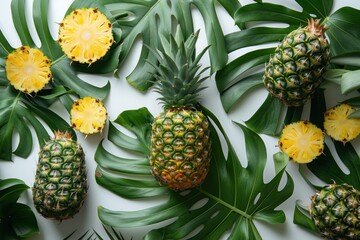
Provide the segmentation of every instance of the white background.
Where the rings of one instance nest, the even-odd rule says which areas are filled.
[[[85,139],[83,135],[78,134],[78,139],[85,151],[88,171],[88,177],[90,186],[87,199],[81,211],[72,219],[61,222],[45,219],[38,214],[32,205],[32,198],[30,189],[22,196],[21,201],[31,206],[36,214],[40,230],[40,234],[33,237],[32,240],[53,240],[62,239],[77,229],[74,239],[76,239],[88,230],[96,230],[103,238],[107,239],[97,215],[97,207],[101,205],[112,210],[124,210],[128,211],[142,209],[157,204],[157,202],[132,201],[121,198],[96,184],[94,176],[96,165],[93,156],[99,141],[107,135],[106,129],[102,135],[89,136]],[[110,96],[104,101],[109,113],[109,120],[113,121],[123,110],[135,109],[146,106],[154,116],[162,110],[156,100],[157,96],[154,92],[141,93],[129,85],[125,79],[134,67],[138,59],[139,53],[139,45],[138,43],[119,72],[119,80],[110,75],[94,76],[87,74],[80,74],[81,77],[94,84],[101,86],[108,81],[112,82]],[[232,121],[241,122],[247,120],[258,109],[268,93],[263,89],[257,90],[250,94],[229,113],[225,113],[222,107],[213,75],[205,84],[209,87],[204,91],[202,103],[218,117],[232,142],[243,164],[246,165],[245,148],[242,132]],[[304,206],[309,204],[309,197],[314,193],[299,175],[296,164],[290,163],[287,168],[295,183],[295,193],[283,204],[279,208],[285,211],[287,218],[286,224],[278,225],[271,225],[255,222],[264,240],[282,239],[303,240],[321,239],[292,223],[295,200],[301,200]],[[29,187],[33,184],[39,148],[37,144],[37,139],[34,139],[34,150],[28,159],[15,157],[13,162],[0,162],[0,178],[21,178]],[[0,0],[0,28],[13,47],[20,47],[20,42],[17,36],[12,22],[10,8],[10,0]],[[73,1],[67,0],[58,1],[50,0],[50,6],[49,23],[55,40],[57,36],[58,24],[62,19],[66,10]],[[266,181],[272,178],[274,174],[272,155],[279,150],[276,146],[277,139],[267,136],[261,136],[267,145],[268,159],[264,180]],[[225,34],[237,30],[232,19],[222,7],[218,6],[218,15]],[[122,229],[123,235],[127,238],[139,239],[148,229]],[[360,2],[349,0],[335,0],[335,9],[344,6],[350,6],[360,9]],[[332,97],[328,99],[331,105],[343,98],[335,86],[329,86]],[[195,29],[204,29],[202,18],[195,8],[193,12]],[[32,0],[26,0],[30,30],[34,33],[34,27],[31,16],[32,10]],[[198,45],[199,50],[207,45],[203,30],[201,30]],[[69,119],[68,114],[60,106],[56,105],[52,108],[63,116],[65,120]],[[299,9],[294,1],[278,0],[274,2]],[[238,51],[230,54],[230,60],[239,56],[243,52]],[[206,54],[202,60],[203,66],[209,66],[209,60]],[[40,42],[37,36],[33,34],[37,44],[40,46]],[[248,0],[240,2],[244,5],[253,2]],[[358,141],[355,146],[359,146]]]

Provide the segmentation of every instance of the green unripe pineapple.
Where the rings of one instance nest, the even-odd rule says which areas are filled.
[[[288,34],[279,44],[266,65],[263,80],[266,88],[272,96],[278,98],[285,104],[289,106],[302,106],[307,100],[311,98],[313,94],[321,82],[323,74],[329,62],[329,44],[325,35],[326,28],[319,24],[319,20],[309,20],[307,27],[297,29]]]
[[[311,199],[310,213],[315,224],[322,235],[327,239],[341,240],[360,239],[360,192],[353,188],[353,186],[346,184],[335,184],[335,183],[326,186],[320,191],[315,194]]]
[[[36,172],[34,184],[32,189],[34,206],[40,214],[47,218],[61,221],[73,217],[80,209],[84,203],[88,190],[84,152],[80,144],[73,140],[69,133],[56,132],[54,138],[45,143],[39,154],[39,159]]]
[[[161,94],[160,100],[163,102],[164,111],[156,117],[152,126],[151,139],[151,143],[150,164],[152,173],[161,185],[165,185],[176,191],[180,191],[199,186],[204,180],[209,170],[211,146],[209,124],[207,117],[197,109],[199,93],[203,88],[199,86],[207,78],[200,78],[200,75],[205,69],[198,73],[197,72],[200,67],[198,63],[201,57],[205,52],[205,48],[194,60],[195,52],[195,45],[198,34],[193,34],[185,42],[179,28],[178,29],[175,36],[171,36],[169,41],[162,39],[164,52],[152,50],[157,57],[160,65],[155,67],[157,71],[157,80],[156,91]]]

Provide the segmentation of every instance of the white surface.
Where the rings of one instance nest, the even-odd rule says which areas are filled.
[[[79,141],[85,150],[90,188],[85,205],[73,219],[60,222],[45,219],[35,212],[40,229],[40,235],[35,236],[31,240],[53,240],[62,239],[77,229],[74,240],[88,230],[94,229],[106,239],[106,235],[97,216],[97,206],[101,205],[112,210],[137,210],[156,204],[156,202],[129,201],[121,198],[96,184],[94,177],[96,165],[93,156],[99,140],[106,136],[106,132],[101,135],[88,136],[85,140],[82,134],[78,134]],[[156,101],[156,94],[149,92],[145,94],[136,90],[126,82],[125,77],[133,68],[139,56],[139,48],[134,48],[120,72],[120,80],[109,75],[96,77],[86,74],[80,75],[93,83],[98,82],[101,86],[109,79],[111,83],[111,92],[105,103],[109,113],[109,120],[113,121],[123,110],[135,109],[146,106],[154,115],[161,111]],[[236,149],[240,159],[245,159],[245,148],[242,134],[240,129],[234,126],[233,121],[241,122],[248,119],[262,103],[266,96],[265,90],[257,90],[240,103],[229,114],[225,113],[221,105],[218,92],[216,88],[214,75],[207,82],[208,88],[204,91],[202,103],[217,115]],[[296,164],[289,164],[287,169],[295,181],[295,191],[290,199],[279,207],[286,212],[287,219],[286,223],[281,225],[271,225],[255,222],[264,240],[283,239],[301,240],[305,239],[310,240],[320,239],[292,223],[295,200],[302,200],[304,204],[308,204],[309,198],[313,193],[298,173]],[[22,179],[27,185],[32,186],[34,179],[38,151],[37,140],[34,138],[35,148],[28,160],[15,157],[13,162],[0,162],[0,178],[8,178],[13,177]],[[13,46],[18,47],[20,43],[11,20],[10,0],[0,0],[0,27]],[[49,22],[51,26],[51,31],[56,39],[58,22],[60,22],[67,8],[73,2],[69,0],[56,1],[50,0],[50,7]],[[273,177],[274,171],[272,160],[273,153],[277,152],[276,139],[266,136],[262,136],[266,144],[268,153],[268,163],[266,169],[265,181]],[[225,33],[237,30],[232,20],[222,8],[218,7],[218,14]],[[140,229],[126,229],[122,232],[128,240],[133,236],[135,240],[145,232]],[[335,0],[336,8],[344,5],[360,8],[360,2],[348,0]],[[204,28],[201,17],[198,12],[194,10],[195,29]],[[32,207],[31,193],[29,190],[21,200]],[[199,49],[206,45],[206,40],[203,29],[200,33]],[[29,19],[31,19],[32,1],[26,1]],[[297,6],[291,1],[279,0],[275,2],[285,5]],[[202,60],[204,66],[209,66],[207,54]],[[333,94],[337,96],[333,101],[341,97],[337,90],[333,88]],[[230,59],[237,57],[239,52],[230,54]],[[253,1],[247,0],[240,3],[245,4]],[[59,107],[55,105],[53,109],[61,111]],[[34,30],[34,26],[30,23],[29,28]],[[69,118],[64,111],[64,119]]]

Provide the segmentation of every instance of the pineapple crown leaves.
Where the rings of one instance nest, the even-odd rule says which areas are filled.
[[[4,239],[26,239],[39,232],[37,221],[35,215],[30,207],[24,204],[17,202],[21,194],[30,188],[22,180],[14,178],[10,178],[6,179],[0,179],[0,220],[1,237]]]
[[[179,25],[174,36],[171,34],[168,41],[164,36],[161,39],[163,50],[156,50],[150,49],[156,57],[158,59],[159,65],[155,65],[150,62],[156,70],[156,74],[155,77],[157,81],[154,87],[154,91],[159,93],[162,97],[158,98],[163,104],[165,108],[180,107],[192,107],[196,106],[200,98],[199,93],[206,87],[201,87],[201,84],[208,78],[206,77],[201,78],[201,75],[209,68],[204,68],[199,72],[201,65],[199,62],[202,57],[205,53],[209,46],[205,48],[196,56],[195,46],[200,31],[198,31],[191,35],[185,41],[180,27]]]
[[[323,20],[328,28],[326,35],[329,40],[331,57],[340,65],[348,65],[341,60],[349,60],[349,58],[342,58],[344,55],[358,52],[360,48],[360,41],[357,36],[360,34],[358,30],[352,31],[360,24],[360,20],[356,16],[360,15],[360,10],[348,7],[344,7],[332,12],[333,8],[333,1],[323,0],[314,2],[307,0],[297,0],[296,3],[302,8],[302,12],[289,7],[267,2],[257,3],[253,3],[242,6],[235,12],[234,19],[241,31],[229,33],[225,36],[228,53],[252,46],[256,46],[256,50],[251,51],[242,55],[230,62],[223,68],[217,72],[215,77],[218,90],[220,94],[221,101],[225,111],[229,111],[234,107],[236,102],[241,101],[255,88],[263,86],[262,77],[264,72],[259,72],[259,69],[264,69],[264,64],[274,52],[275,47],[270,47],[262,44],[276,44],[284,38],[287,34],[301,26],[305,26],[309,18],[315,17]],[[282,119],[277,117],[271,118],[274,114],[273,108],[268,106],[273,106],[281,112],[281,104],[279,101],[267,98],[265,102],[249,121],[254,123],[251,128],[259,133],[278,133],[278,129],[283,125]],[[289,108],[286,119],[296,118],[301,115],[302,109]],[[267,22],[284,24],[286,27],[263,26]],[[274,119],[271,121],[262,121],[257,117],[261,115],[261,119]],[[356,87],[359,81],[352,81],[352,86]],[[341,81],[341,85],[345,87],[348,81]],[[358,59],[353,61],[357,66]],[[260,21],[262,25],[257,25]],[[345,89],[349,89],[348,85]]]
[[[284,186],[280,190],[279,185],[284,175],[283,167],[276,176],[267,183],[263,183],[263,175],[266,162],[266,152],[264,143],[258,135],[244,126],[237,124],[244,132],[247,153],[248,167],[242,167],[238,158],[218,119],[208,109],[201,109],[211,119],[212,167],[205,181],[201,187],[188,191],[177,193],[164,186],[160,186],[149,172],[149,162],[147,158],[149,152],[151,125],[154,118],[145,107],[137,110],[129,110],[121,113],[115,121],[109,125],[108,140],[118,148],[129,152],[136,151],[133,159],[124,158],[113,154],[104,148],[103,143],[99,144],[95,155],[95,159],[98,165],[96,171],[96,180],[98,184],[122,197],[130,199],[151,199],[163,196],[169,196],[168,200],[158,205],[138,211],[120,211],[112,210],[99,206],[98,215],[103,224],[115,227],[132,228],[148,226],[172,219],[170,224],[148,233],[145,239],[182,239],[202,226],[201,230],[193,237],[197,239],[218,239],[229,230],[232,237],[243,239],[262,239],[253,221],[253,219],[273,224],[283,223],[286,215],[280,210],[275,210],[279,205],[292,195],[294,184],[288,173]],[[226,159],[223,151],[218,133],[223,135],[229,151]],[[119,125],[134,133],[136,137],[130,137],[114,125]],[[194,208],[201,201],[205,202],[200,207]]]

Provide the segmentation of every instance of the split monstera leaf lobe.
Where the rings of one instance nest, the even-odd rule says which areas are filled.
[[[116,211],[99,206],[98,211],[99,217],[103,224],[115,227],[130,228],[147,226],[167,220],[171,223],[161,228],[150,232],[146,235],[145,239],[158,239],[158,235],[165,239],[179,239],[185,237],[201,225],[204,227],[195,235],[201,239],[214,237],[218,238],[231,230],[229,239],[240,236],[244,238],[262,239],[253,221],[262,221],[273,224],[284,223],[285,215],[283,211],[275,209],[292,194],[294,185],[291,178],[287,173],[284,187],[279,191],[279,184],[284,175],[284,169],[281,169],[277,175],[266,184],[263,180],[263,175],[266,162],[266,152],[264,143],[258,135],[241,124],[235,124],[242,129],[245,137],[248,167],[242,166],[219,121],[210,111],[204,108],[203,111],[212,121],[211,129],[214,146],[210,172],[202,186],[193,190],[180,193],[173,192],[158,184],[149,171],[149,164],[147,158],[149,151],[149,136],[153,117],[145,107],[137,110],[129,110],[120,114],[116,121],[110,124],[108,139],[118,149],[133,154],[134,158],[124,158],[108,151],[103,141],[99,146],[95,154],[95,159],[98,164],[96,172],[96,179],[98,184],[122,197],[130,199],[139,199],[168,198],[164,202],[156,206],[137,211]],[[224,137],[228,150],[227,157],[224,154],[218,134]],[[133,134],[126,133],[128,131]]]
[[[138,90],[145,91],[153,85],[153,79],[154,69],[149,62],[156,66],[158,60],[154,57],[148,48],[157,49],[161,48],[160,36],[170,34],[175,23],[180,25],[185,39],[194,32],[194,26],[192,8],[196,8],[200,13],[204,21],[205,27],[205,33],[207,37],[208,45],[211,45],[209,52],[211,64],[211,71],[215,72],[222,68],[226,63],[228,58],[223,32],[218,18],[216,12],[216,1],[212,0],[208,1],[196,0],[177,0],[173,1],[161,0],[140,1],[134,0],[118,0],[116,1],[106,0],[101,1],[116,20],[122,31],[121,46],[121,51],[119,55],[119,66],[120,70],[131,52],[132,47],[138,43],[139,39],[142,42],[140,55],[137,64],[131,73],[126,77],[128,82]],[[240,7],[240,2],[233,0],[222,1],[218,1],[228,12],[232,16],[237,8]]]
[[[6,179],[0,179],[0,227],[1,237],[4,239],[26,239],[32,236],[39,231],[36,218],[31,208],[25,204],[17,202],[19,198],[29,187],[22,180],[14,178],[10,178]]]

